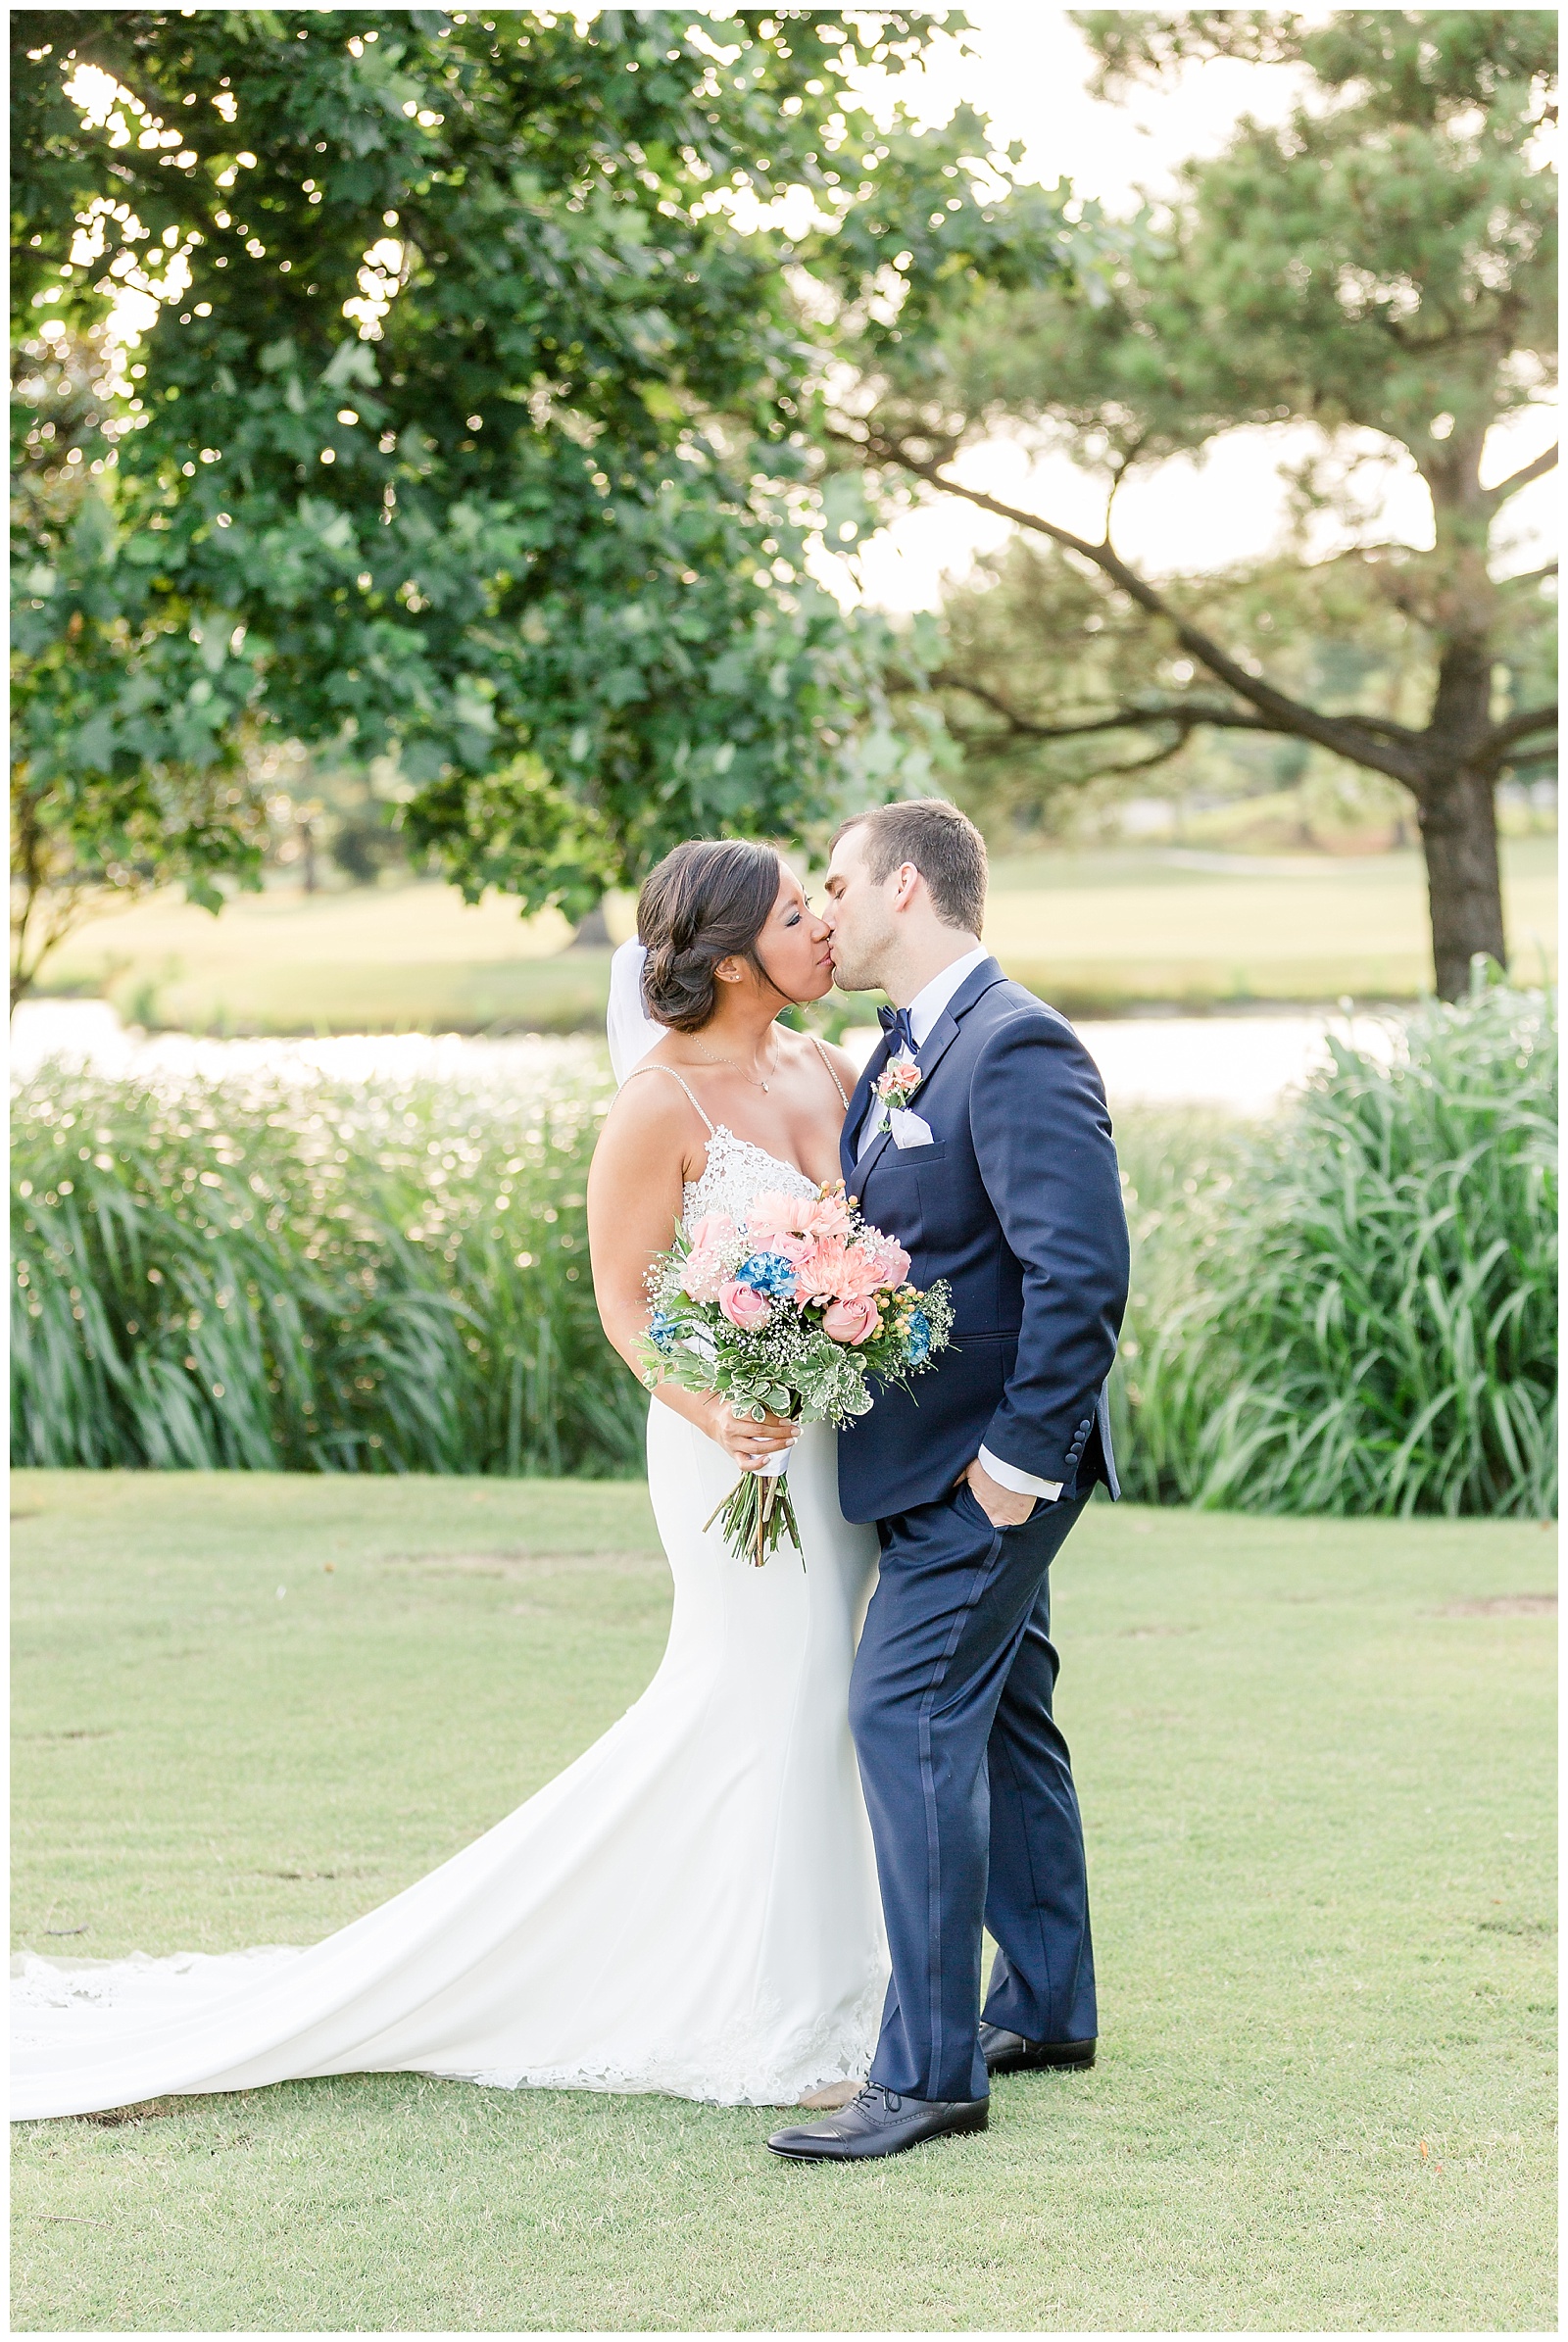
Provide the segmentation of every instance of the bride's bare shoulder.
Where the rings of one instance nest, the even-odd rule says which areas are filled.
[[[615,1146],[684,1152],[700,1120],[687,1088],[666,1069],[647,1063],[626,1078],[610,1105],[603,1132]]]

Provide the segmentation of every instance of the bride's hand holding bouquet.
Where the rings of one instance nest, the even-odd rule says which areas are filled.
[[[760,1462],[745,1461],[744,1433],[753,1426],[820,1421],[842,1424],[869,1410],[871,1380],[905,1387],[948,1342],[953,1312],[945,1285],[922,1293],[907,1283],[909,1255],[853,1209],[839,1181],[804,1197],[771,1191],[756,1196],[739,1222],[723,1214],[706,1215],[655,1259],[647,1279],[654,1311],[641,1346],[649,1387],[663,1381],[718,1398],[735,1422],[740,1438],[721,1441],[745,1463],[740,1482],[718,1510],[732,1548],[760,1565],[787,1533],[799,1548],[794,1512],[784,1479],[788,1448],[775,1448]]]

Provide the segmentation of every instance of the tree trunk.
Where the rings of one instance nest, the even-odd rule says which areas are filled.
[[[1427,872],[1437,993],[1445,1000],[1461,1000],[1469,989],[1472,958],[1482,953],[1507,969],[1495,819],[1494,775],[1475,770],[1476,754],[1490,727],[1493,657],[1483,626],[1473,622],[1451,636],[1441,654],[1432,713],[1426,736],[1427,777],[1418,794],[1419,816]]]
[[[1435,775],[1422,794],[1419,816],[1427,873],[1437,993],[1445,1000],[1459,1000],[1469,991],[1471,960],[1479,952],[1506,968],[1494,780],[1460,766],[1445,775]]]
[[[609,949],[612,944],[602,902],[578,924],[570,949]]]

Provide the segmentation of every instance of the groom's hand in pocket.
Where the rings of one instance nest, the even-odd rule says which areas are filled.
[[[1019,1526],[1031,1517],[1039,1500],[1035,1495],[1015,1491],[1004,1487],[991,1475],[977,1457],[960,1477],[967,1485],[976,1501],[995,1527]]]

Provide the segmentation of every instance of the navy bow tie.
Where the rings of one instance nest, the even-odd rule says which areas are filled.
[[[908,1009],[883,1007],[878,1010],[879,1023],[888,1037],[890,1051],[897,1052],[900,1046],[911,1055],[917,1054],[917,1046],[913,1038]]]

